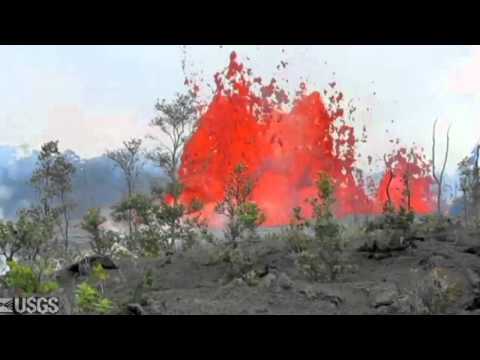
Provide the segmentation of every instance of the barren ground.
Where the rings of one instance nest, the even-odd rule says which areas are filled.
[[[391,257],[382,260],[370,259],[366,254],[356,251],[363,241],[359,239],[350,244],[348,251],[349,262],[356,267],[354,271],[340,275],[335,282],[314,282],[305,277],[296,266],[285,240],[277,237],[246,243],[241,246],[255,255],[255,269],[263,275],[254,286],[239,278],[228,278],[228,265],[221,262],[212,263],[212,248],[205,246],[197,246],[185,252],[158,259],[143,259],[139,260],[125,259],[118,261],[119,270],[110,271],[110,279],[106,282],[105,293],[117,305],[115,313],[128,314],[127,305],[132,303],[140,305],[146,314],[172,315],[177,314],[413,314],[434,313],[477,314],[475,300],[480,307],[477,291],[480,287],[480,256],[463,252],[469,247],[476,245],[476,239],[464,237],[456,241],[439,241],[433,238],[416,242],[417,248],[393,253]],[[439,268],[447,284],[455,289],[452,296],[445,300],[446,308],[425,310],[425,281]],[[140,288],[147,270],[151,271],[153,283],[148,287]],[[72,287],[82,279],[76,277],[71,283],[63,282],[64,294],[70,294]],[[270,269],[264,274],[265,265]]]

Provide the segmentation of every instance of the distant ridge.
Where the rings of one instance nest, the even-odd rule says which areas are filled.
[[[124,179],[119,169],[114,168],[112,161],[103,156],[87,159],[81,158],[70,149],[64,152],[75,165],[77,170],[73,180],[73,186],[74,190],[72,195],[77,205],[73,212],[73,217],[80,218],[89,208],[110,206],[121,199],[125,191]],[[35,192],[29,184],[29,180],[36,165],[38,151],[25,152],[21,147],[16,147],[0,145],[0,218],[14,219],[19,209],[28,206],[37,200]],[[152,184],[164,181],[165,177],[162,171],[149,162],[145,162],[143,173],[139,176],[137,192],[148,192]]]

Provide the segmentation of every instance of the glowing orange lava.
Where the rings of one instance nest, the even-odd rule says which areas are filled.
[[[376,196],[369,197],[355,164],[356,158],[356,139],[353,126],[345,120],[346,112],[343,108],[343,93],[336,91],[327,98],[328,107],[320,93],[316,91],[308,93],[303,82],[293,101],[273,80],[267,85],[262,85],[262,79],[251,77],[251,71],[238,61],[236,54],[232,53],[228,70],[215,75],[216,91],[211,103],[199,121],[197,130],[186,145],[179,175],[185,189],[180,201],[186,203],[199,198],[205,205],[204,214],[212,225],[219,224],[221,220],[214,212],[214,207],[224,196],[225,182],[234,167],[240,163],[246,164],[251,175],[257,180],[252,198],[265,212],[268,226],[288,224],[294,207],[302,206],[308,216],[309,207],[305,205],[305,199],[316,194],[314,180],[319,171],[327,172],[336,183],[336,215],[340,217],[352,214],[380,213],[386,200],[386,187],[388,171],[381,182]],[[396,206],[403,205],[404,186],[402,180],[403,173],[408,169],[411,173],[409,186],[412,195],[411,206],[416,211],[424,213],[432,211],[435,204],[430,192],[431,181],[426,165],[418,155],[408,159],[402,152],[391,157],[389,165],[393,169],[394,177],[391,183],[391,199]],[[285,110],[287,104],[291,104],[291,109]],[[336,88],[333,82],[329,88]]]

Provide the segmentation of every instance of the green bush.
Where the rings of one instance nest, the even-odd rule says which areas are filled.
[[[5,222],[0,219],[0,254],[4,255],[10,262],[16,257],[29,260],[34,260],[47,248],[47,242],[53,237],[53,218],[49,216],[47,217],[43,216],[37,208],[19,210],[17,222],[9,221]]]
[[[333,181],[326,173],[320,173],[315,183],[317,188],[317,196],[307,200],[312,208],[313,216],[309,221],[302,214],[302,209],[299,207],[293,209],[293,215],[290,226],[287,232],[286,236],[292,250],[295,254],[295,261],[300,271],[313,280],[318,280],[324,278],[331,281],[335,280],[338,274],[346,268],[343,254],[344,246],[341,235],[343,229],[339,223],[335,220],[332,209],[335,202],[334,192],[335,190]],[[313,236],[304,232],[309,229],[313,231]]]
[[[464,284],[451,276],[447,270],[443,268],[435,267],[424,279],[417,284],[417,294],[420,299],[420,308],[416,311],[429,314],[444,314],[461,299],[465,291]]]
[[[39,292],[42,294],[49,294],[59,289],[59,285],[57,282],[51,281],[50,281],[40,284],[39,288]]]
[[[10,272],[6,275],[5,282],[9,288],[21,290],[27,295],[38,294],[47,294],[56,291],[59,287],[58,283],[51,281],[41,282],[41,272],[36,272],[33,267],[19,263],[15,261],[12,261],[8,263],[10,267]]]
[[[313,241],[312,237],[298,230],[290,229],[284,233],[284,237],[288,243],[292,251],[297,254],[306,251],[312,247],[312,243]]]
[[[37,277],[34,273],[33,269],[29,266],[23,265],[15,261],[10,261],[9,264],[10,268],[10,272],[6,275],[6,283],[9,288],[15,289],[19,289],[28,294],[33,294],[38,290],[39,286],[39,282]]]
[[[141,256],[148,257],[157,257],[166,252],[172,252],[176,250],[176,243],[181,242],[184,250],[191,247],[195,242],[197,236],[204,234],[206,230],[205,224],[200,218],[200,211],[203,205],[198,200],[194,200],[187,206],[180,203],[171,203],[162,198],[160,204],[155,203],[154,198],[141,194],[134,194],[128,199],[122,202],[114,208],[113,217],[115,221],[125,221],[132,213],[134,229],[127,242],[127,246],[130,250]],[[176,191],[180,188],[171,188],[170,191]]]
[[[82,229],[86,231],[90,234],[90,246],[93,252],[97,254],[111,256],[115,244],[119,244],[120,240],[119,235],[112,231],[107,231],[101,228],[101,225],[105,223],[107,219],[101,215],[100,209],[96,208],[92,208],[86,213],[81,224]]]
[[[366,226],[366,231],[371,232],[377,230],[389,229],[400,230],[402,231],[404,235],[410,235],[413,231],[413,225],[415,220],[415,216],[414,212],[410,210],[406,210],[404,207],[400,207],[398,211],[391,205],[387,203],[384,207],[382,216],[378,218],[373,221],[368,222]]]
[[[76,295],[76,304],[80,312],[89,314],[92,313],[103,314],[107,314],[111,312],[113,308],[113,303],[109,299],[104,297],[96,288],[86,282],[83,282],[77,287],[75,295]]]
[[[227,182],[224,192],[224,197],[222,201],[218,203],[215,208],[215,212],[226,217],[227,221],[226,228],[224,232],[226,239],[233,243],[237,242],[245,233],[254,234],[256,230],[266,219],[265,214],[255,203],[251,202],[251,197],[255,184],[254,178],[249,175],[247,166],[243,164],[239,164],[234,169]]]

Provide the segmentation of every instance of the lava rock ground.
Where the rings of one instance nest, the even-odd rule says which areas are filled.
[[[116,313],[137,315],[236,314],[254,315],[287,314],[475,314],[480,313],[480,255],[466,251],[475,245],[477,239],[465,238],[458,242],[438,241],[433,238],[417,243],[417,247],[393,253],[390,257],[378,259],[357,251],[362,244],[361,238],[348,250],[349,262],[355,265],[355,271],[340,275],[335,282],[314,282],[305,277],[296,266],[286,242],[280,236],[243,244],[255,255],[259,269],[269,269],[255,284],[250,284],[240,277],[227,278],[228,265],[221,262],[211,263],[212,248],[197,246],[185,252],[158,259],[123,259],[118,262],[119,269],[109,271],[110,277],[105,286],[105,294],[117,305]],[[441,287],[444,280],[456,289],[452,296],[442,300],[447,305],[438,310],[429,301],[429,295],[426,291],[427,279]],[[149,286],[142,285],[146,271],[152,280]],[[440,274],[441,279],[432,278],[432,273]]]

